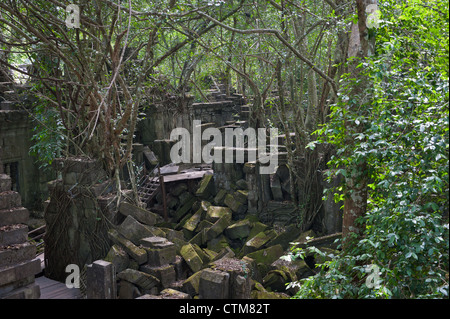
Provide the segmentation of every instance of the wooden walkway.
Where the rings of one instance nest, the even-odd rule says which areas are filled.
[[[67,288],[65,284],[45,277],[46,276],[36,277],[35,281],[40,287],[41,294],[40,299],[81,299],[80,289],[73,288],[71,289]]]
[[[35,283],[40,286],[40,299],[81,299],[80,289],[74,288],[67,288],[65,284],[48,278],[43,275],[35,278]],[[41,273],[43,273],[44,267],[44,255],[43,253],[37,256],[37,257],[41,259]]]

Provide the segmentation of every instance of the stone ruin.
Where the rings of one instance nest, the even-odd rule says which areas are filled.
[[[169,299],[173,298],[188,299],[192,298],[209,299],[243,299],[288,298],[296,292],[294,288],[286,290],[286,283],[313,275],[315,259],[312,255],[304,260],[287,261],[279,258],[288,253],[292,242],[296,242],[302,247],[313,245],[328,253],[336,253],[334,241],[340,234],[315,238],[312,230],[301,233],[295,225],[289,225],[281,232],[261,222],[256,215],[248,214],[241,218],[240,211],[234,200],[225,200],[229,192],[215,191],[213,175],[206,174],[195,188],[188,188],[185,181],[173,184],[168,188],[169,206],[171,208],[170,219],[167,223],[157,214],[124,201],[119,205],[117,213],[122,221],[107,232],[112,245],[108,253],[102,258],[88,265],[86,272],[86,298],[114,299]],[[245,203],[246,189],[238,189],[233,196]]]
[[[38,299],[40,296],[40,288],[35,282],[35,275],[41,272],[41,264],[40,259],[36,258],[36,246],[28,242],[28,228],[27,224],[29,217],[29,211],[22,206],[20,193],[11,190],[11,178],[2,171],[3,167],[0,161],[0,299]]]

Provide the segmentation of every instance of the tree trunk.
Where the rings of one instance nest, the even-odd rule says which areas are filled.
[[[363,226],[356,223],[357,219],[365,214],[367,207],[367,187],[368,183],[367,162],[363,158],[359,163],[355,163],[352,167],[347,167],[346,187],[347,185],[344,203],[343,224],[344,250],[346,246],[345,241],[353,233],[360,236]],[[349,71],[354,79],[359,80],[357,85],[354,85],[351,95],[359,99],[360,103],[353,103],[349,104],[349,111],[354,114],[361,112],[361,104],[365,103],[363,97],[369,83],[364,79],[362,79],[361,68],[356,68],[361,60],[369,56],[369,41],[367,37],[366,14],[366,6],[371,3],[375,3],[375,1],[356,0],[357,13],[358,17],[358,24],[353,26],[349,46],[349,57],[355,56],[357,57],[351,65]],[[354,142],[353,137],[355,133],[362,133],[364,130],[363,125],[359,125],[353,121],[347,121],[346,124],[348,131],[348,142],[351,146]]]

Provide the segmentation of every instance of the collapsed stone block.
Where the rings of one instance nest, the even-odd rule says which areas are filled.
[[[168,265],[168,264],[161,266],[157,267],[153,267],[147,264],[148,265],[141,265],[140,270],[155,277],[159,279],[160,282],[162,287],[165,288],[169,287],[172,283],[176,281],[176,274],[175,269],[173,265]]]
[[[140,248],[135,245],[130,241],[122,236],[114,229],[110,229],[108,232],[108,236],[110,240],[117,244],[121,245],[126,252],[139,264],[143,264],[147,262],[147,253],[145,249]]]
[[[136,245],[138,245],[140,240],[145,237],[149,237],[155,235],[150,227],[140,223],[130,215],[126,217],[126,218],[118,228],[118,230],[124,237],[128,239]]]
[[[243,254],[246,255],[252,252],[256,251],[260,249],[267,243],[276,236],[276,233],[272,230],[270,230],[265,232],[261,232],[246,242],[242,249]]]
[[[122,271],[128,268],[130,261],[130,259],[128,255],[125,251],[120,245],[114,244],[110,249],[107,255],[104,259],[105,261],[110,262],[113,264],[117,273]]]
[[[250,220],[246,219],[237,222],[227,227],[225,231],[226,236],[231,239],[240,239],[248,237],[250,233],[251,228],[251,224]]]
[[[190,268],[193,272],[197,272],[203,268],[203,261],[196,251],[193,245],[191,244],[187,244],[182,247],[180,253]]]
[[[214,187],[214,179],[212,174],[206,174],[202,179],[200,182],[199,187],[196,192],[196,196],[203,199],[206,199],[212,196],[214,196],[215,191]]]
[[[175,262],[176,250],[175,245],[171,242],[164,238],[158,237],[150,237],[141,239],[141,244],[147,252],[148,256],[148,264],[153,267],[158,267],[166,265]]]
[[[119,207],[119,212],[125,216],[131,216],[138,221],[143,224],[151,226],[155,225],[161,218],[160,216],[145,209],[136,206],[126,202],[122,202]]]
[[[200,272],[196,272],[184,281],[182,287],[182,291],[190,295],[190,296],[194,296],[199,294],[199,288],[200,278],[203,271],[198,271]]]
[[[153,288],[160,284],[160,283],[159,279],[154,276],[151,275],[144,272],[132,269],[126,269],[118,274],[117,277],[120,279],[124,280],[133,284],[143,289],[144,291],[149,290]]]
[[[229,280],[230,276],[227,272],[223,272],[218,270],[208,269],[204,269],[201,274],[199,284],[199,299],[229,299]]]

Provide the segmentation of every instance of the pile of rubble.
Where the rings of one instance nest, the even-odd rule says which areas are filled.
[[[303,233],[294,225],[289,225],[282,231],[277,231],[273,228],[260,222],[255,215],[246,214],[246,191],[242,188],[232,192],[221,190],[215,193],[212,175],[205,175],[196,188],[189,188],[180,183],[171,188],[168,196],[175,204],[169,204],[171,220],[165,223],[159,215],[126,202],[122,202],[119,207],[119,213],[125,218],[121,224],[110,230],[108,234],[113,245],[104,260],[106,267],[113,266],[117,282],[117,296],[122,299],[143,298],[191,298],[238,299],[287,298],[295,293],[294,289],[286,290],[286,284],[314,274],[314,259],[288,261],[279,257],[287,254],[292,242],[300,242],[305,247],[315,235],[311,230]],[[329,236],[323,240],[311,240],[315,246],[328,247],[338,236]],[[323,248],[329,252],[331,248]]]

